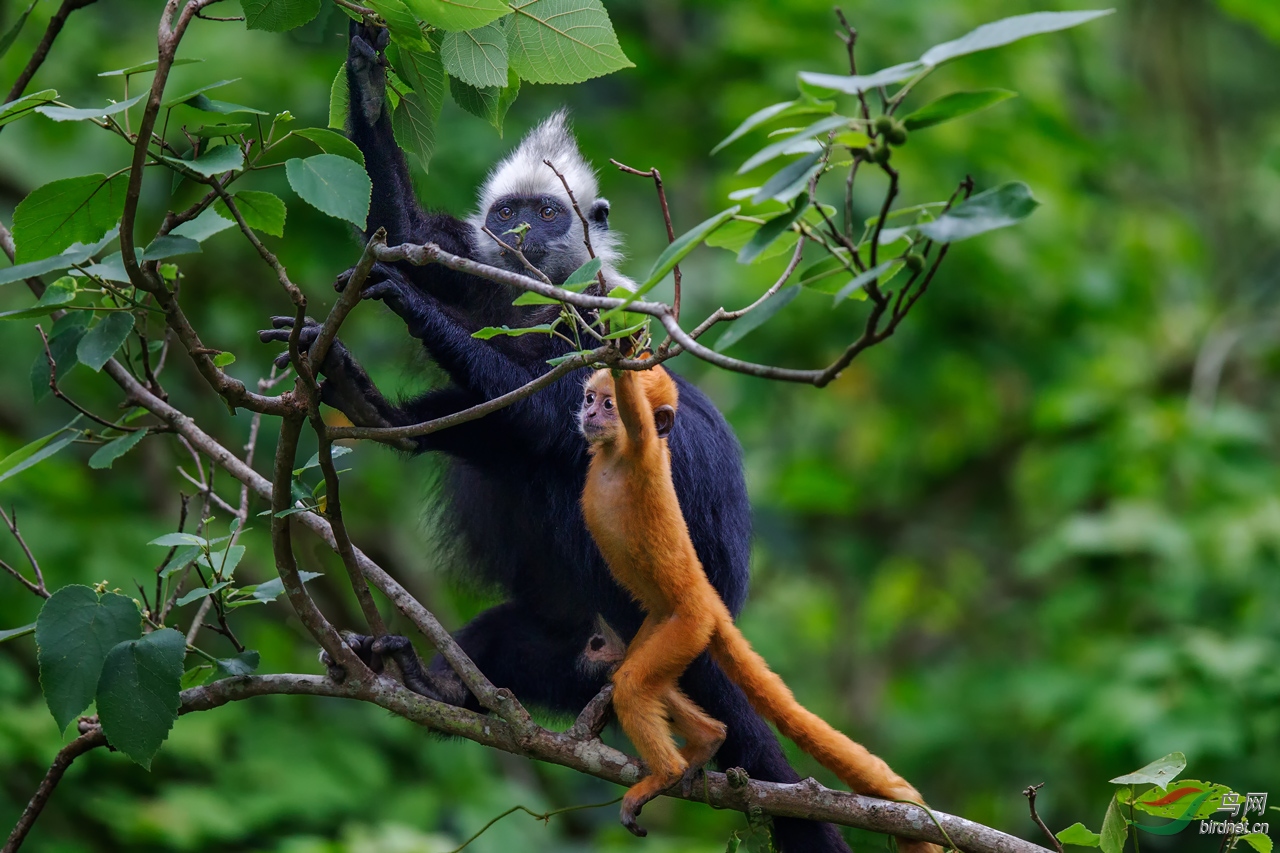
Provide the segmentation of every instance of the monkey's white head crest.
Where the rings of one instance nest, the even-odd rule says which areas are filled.
[[[499,198],[507,196],[551,196],[564,199],[567,207],[568,197],[560,180],[544,161],[550,161],[564,177],[582,209],[587,211],[598,195],[598,184],[595,172],[583,157],[569,127],[567,111],[561,108],[530,131],[514,151],[494,167],[481,189],[479,208],[483,214]]]

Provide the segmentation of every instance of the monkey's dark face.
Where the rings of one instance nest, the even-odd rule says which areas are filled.
[[[579,419],[582,433],[590,445],[611,440],[615,436],[618,420],[612,387],[604,388],[593,383],[584,388],[584,397]]]
[[[550,196],[509,196],[498,199],[490,208],[485,223],[491,231],[511,246],[518,246],[531,263],[540,268],[557,241],[567,235],[576,217],[574,211],[558,199]],[[507,233],[527,225],[522,238],[516,233]]]

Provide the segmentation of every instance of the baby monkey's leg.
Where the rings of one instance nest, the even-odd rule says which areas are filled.
[[[727,733],[725,724],[711,717],[676,687],[668,693],[667,703],[673,727],[685,740],[685,746],[678,750],[687,764],[681,780],[681,788],[683,796],[691,796],[693,788],[693,783],[701,769],[716,755],[724,741]]]

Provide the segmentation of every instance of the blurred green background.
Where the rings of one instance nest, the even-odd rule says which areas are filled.
[[[1003,86],[1021,94],[991,111],[915,134],[896,159],[907,175],[901,205],[944,198],[967,172],[981,188],[1020,178],[1044,204],[1025,224],[955,246],[931,291],[891,341],[866,353],[826,390],[763,382],[682,358],[676,364],[720,404],[742,440],[757,523],[753,586],[741,627],[806,704],[884,756],[938,807],[1041,842],[1020,790],[1045,781],[1039,808],[1055,831],[1079,819],[1097,829],[1115,777],[1175,749],[1188,754],[1188,777],[1280,794],[1280,520],[1275,296],[1280,285],[1280,7],[1272,0],[1124,0],[1114,17],[945,65],[908,104],[956,90]],[[303,853],[446,851],[515,803],[539,810],[611,799],[614,786],[461,742],[445,742],[374,707],[280,696],[181,718],[150,772],[101,750],[75,764],[28,843],[30,851],[258,850]],[[577,87],[524,86],[501,139],[487,124],[447,104],[434,161],[418,188],[432,205],[463,212],[487,167],[533,123],[560,104],[572,106],[583,149],[597,164],[639,276],[666,242],[651,183],[613,171],[606,159],[663,170],[679,232],[725,206],[725,193],[757,182],[732,175],[750,140],[712,158],[707,151],[756,108],[793,97],[797,70],[843,71],[829,0],[607,0],[622,45],[637,67]],[[109,471],[90,471],[76,449],[0,485],[53,586],[104,581],[128,591],[163,555],[145,541],[175,528],[184,454],[167,438],[149,440]],[[245,31],[242,24],[195,22],[178,55],[207,61],[174,70],[171,92],[238,76],[218,97],[325,125],[329,86],[344,57],[345,18],[328,6],[317,21],[287,36]],[[451,581],[425,521],[436,464],[365,444],[344,460],[347,519],[356,539],[452,627],[491,601]],[[238,354],[232,374],[253,382],[274,355],[252,333],[288,303],[247,243],[228,230],[184,262],[184,304],[209,344]],[[721,851],[743,816],[663,799],[645,810],[651,837],[640,842],[620,830],[613,807],[556,817],[547,826],[513,815],[474,842],[472,850]],[[77,105],[120,96],[119,79],[94,75],[154,57],[159,2],[104,0],[74,15],[30,91],[52,86]],[[11,826],[61,742],[36,684],[34,644],[29,636],[0,646],[0,828]],[[863,70],[899,63],[994,18],[1068,5],[1010,0],[849,3]],[[92,128],[29,118],[0,133],[0,216],[40,183],[124,165],[125,143]],[[865,305],[807,292],[731,354],[803,368],[826,364],[857,332]],[[346,227],[296,200],[276,170],[249,180],[290,200],[285,238],[265,238],[324,313],[332,280],[360,251]],[[68,410],[50,398],[33,407],[28,376],[40,344],[29,322],[0,323],[0,456],[66,422]],[[749,303],[781,268],[782,259],[742,268],[723,250],[702,249],[685,266],[685,318]],[[385,387],[409,391],[430,380],[397,320],[378,305],[355,313],[343,336]],[[312,645],[281,603],[238,611],[238,632],[270,671],[319,671]],[[182,361],[166,375],[173,400],[231,447],[244,443],[249,416],[232,417]],[[0,68],[3,86],[15,77],[57,4],[44,0]],[[107,412],[119,402],[114,385],[80,367],[65,382],[72,396]],[[32,622],[39,601],[0,576],[0,629]],[[338,579],[312,585],[337,622],[360,623]],[[240,575],[265,579],[273,570],[261,520]],[[1145,850],[1217,849],[1190,834],[1141,838]],[[148,228],[167,208],[167,181],[147,181]],[[302,541],[303,568],[338,568],[320,545]],[[870,181],[858,198],[860,216],[873,213],[880,189]],[[0,291],[0,310],[29,302],[17,284]],[[7,27],[27,4],[0,1],[0,26]],[[15,544],[0,536],[0,558],[20,562]],[[793,750],[802,772],[830,777]],[[884,840],[850,833],[870,850]]]

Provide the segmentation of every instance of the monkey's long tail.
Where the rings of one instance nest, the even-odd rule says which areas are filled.
[[[754,709],[777,726],[779,730],[856,792],[887,799],[924,802],[917,790],[889,767],[887,763],[837,730],[799,703],[785,683],[753,648],[734,623],[727,609],[722,606],[709,650],[731,679],[743,689]],[[936,846],[919,842],[910,842],[901,848],[923,852],[939,850]]]

